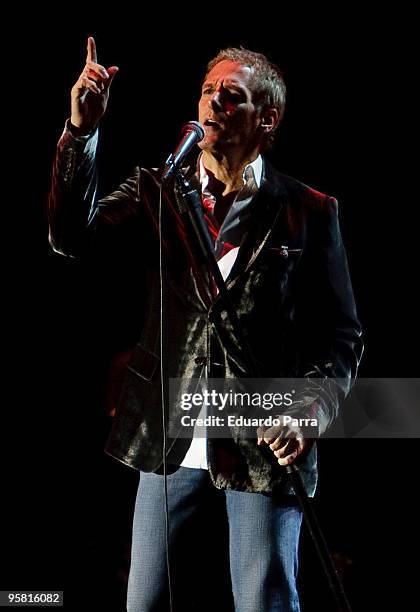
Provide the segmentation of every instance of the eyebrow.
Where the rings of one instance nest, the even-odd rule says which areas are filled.
[[[224,86],[227,87],[231,87],[235,88],[240,92],[246,93],[246,91],[244,87],[237,81],[233,80],[228,80],[224,82]],[[205,81],[202,86],[202,90],[203,89],[209,86],[214,86],[215,82],[216,81]]]

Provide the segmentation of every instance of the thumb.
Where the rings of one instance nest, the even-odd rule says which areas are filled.
[[[265,427],[258,427],[257,432],[257,445],[260,445],[264,444],[264,433],[266,429]]]
[[[107,89],[109,88],[112,82],[115,75],[119,70],[120,69],[116,66],[112,66],[107,69],[109,76],[109,77],[105,85]]]

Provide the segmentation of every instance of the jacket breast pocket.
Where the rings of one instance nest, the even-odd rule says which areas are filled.
[[[302,248],[290,248],[284,244],[276,247],[266,246],[260,254],[259,261],[259,269],[263,271],[270,272],[275,274],[280,271],[289,272],[294,269],[302,254],[303,250]]]
[[[265,247],[260,254],[259,258],[250,274],[250,292],[254,292],[255,301],[266,302],[270,302],[270,308],[278,308],[283,302],[290,292],[289,286],[297,271],[303,249],[294,249],[276,245],[275,247]]]
[[[293,260],[297,260],[301,256],[303,249],[301,248],[290,248],[286,245],[282,245],[278,247],[266,247],[266,252],[275,257],[276,256],[286,261],[290,258]]]

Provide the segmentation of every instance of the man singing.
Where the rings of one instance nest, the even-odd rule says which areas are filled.
[[[94,38],[88,38],[86,64],[71,93],[71,114],[58,145],[49,200],[50,243],[56,252],[79,258],[94,250],[97,238],[105,229],[109,238],[117,227],[139,246],[136,252],[145,275],[145,309],[142,332],[128,362],[121,396],[105,451],[141,473],[134,515],[127,606],[129,612],[168,610],[171,599],[174,611],[204,610],[213,595],[217,601],[217,552],[211,552],[210,532],[224,534],[229,553],[230,581],[235,612],[294,612],[300,610],[296,581],[301,513],[284,466],[297,464],[309,495],[314,495],[317,477],[316,446],[303,429],[286,425],[257,430],[253,439],[232,433],[225,438],[168,436],[164,445],[162,410],[162,385],[170,378],[251,378],[244,349],[226,312],[226,306],[204,261],[198,256],[187,217],[183,213],[172,183],[162,188],[160,171],[138,168],[109,196],[97,198],[95,162],[100,122],[106,110],[111,84],[118,67],[105,68],[98,61]],[[280,70],[262,55],[245,49],[224,49],[208,64],[198,104],[198,119],[205,129],[198,158],[182,171],[200,194],[204,216],[214,247],[215,256],[261,378],[300,378],[306,381],[298,402],[298,415],[317,422],[316,438],[328,429],[354,379],[362,352],[361,333],[339,227],[336,200],[276,171],[264,156],[282,119],[285,103],[285,85]],[[168,527],[165,514],[165,480],[167,487]],[[168,535],[170,580],[168,587],[167,539]],[[214,571],[203,568],[210,557]],[[319,381],[331,381],[321,392]],[[194,594],[198,588],[203,594],[199,601]]]

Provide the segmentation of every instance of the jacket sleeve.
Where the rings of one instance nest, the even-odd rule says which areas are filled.
[[[299,376],[304,379],[303,386],[293,404],[301,416],[318,419],[318,435],[323,434],[337,415],[342,402],[350,390],[356,376],[363,349],[360,323],[358,319],[345,248],[342,240],[339,223],[337,200],[326,195],[324,201],[308,213],[307,226],[307,248],[304,256],[299,283],[296,316],[302,357],[302,366]]]
[[[98,130],[87,136],[74,136],[69,128],[69,120],[57,145],[56,155],[53,164],[48,204],[49,242],[56,252],[71,257],[78,257],[86,250],[93,235],[93,231],[100,222],[111,224],[120,222],[125,218],[138,212],[139,194],[139,168],[135,169],[132,175],[114,192],[105,198],[98,200],[97,193],[96,155],[98,140]]]

